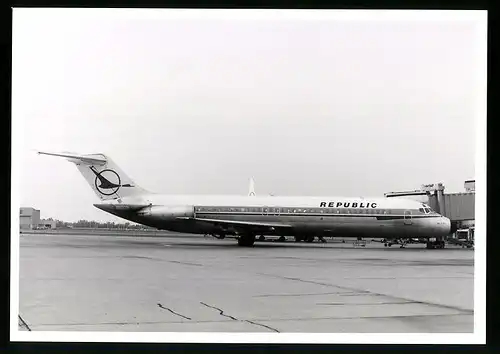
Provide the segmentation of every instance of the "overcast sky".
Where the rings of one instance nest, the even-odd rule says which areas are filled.
[[[149,190],[166,193],[207,194],[247,194],[248,179],[254,176],[257,194],[303,195],[382,196],[384,192],[418,189],[422,183],[444,182],[447,192],[463,191],[464,180],[475,178],[475,124],[481,88],[486,85],[480,74],[486,63],[486,50],[478,44],[485,35],[483,23],[461,16],[405,19],[400,16],[387,16],[382,21],[377,12],[350,20],[325,16],[285,16],[275,11],[259,17],[243,12],[244,20],[235,14],[186,12],[181,17],[163,16],[166,11],[55,10],[22,9],[13,11],[13,136],[20,176],[20,204],[40,209],[43,218],[50,217],[71,221],[80,219],[119,220],[92,206],[98,199],[73,164],[62,159],[36,155],[35,150],[107,153],[138,184]]]

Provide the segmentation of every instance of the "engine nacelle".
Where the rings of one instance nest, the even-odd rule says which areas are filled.
[[[161,206],[150,206],[143,209],[138,212],[138,215],[152,219],[159,220],[174,220],[179,217],[194,217],[194,206],[185,205],[173,206]]]

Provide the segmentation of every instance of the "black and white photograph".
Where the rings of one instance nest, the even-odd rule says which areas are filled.
[[[12,128],[11,341],[66,341],[278,343],[485,343],[485,329],[487,12],[474,10],[329,10],[13,8],[12,13]]]

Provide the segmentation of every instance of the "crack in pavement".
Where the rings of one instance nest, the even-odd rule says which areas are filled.
[[[358,293],[363,294],[372,294],[378,296],[383,296],[394,299],[399,300],[412,301],[412,302],[426,305],[455,310],[455,311],[459,311],[464,313],[473,314],[474,310],[465,309],[460,307],[448,305],[444,305],[430,302],[426,301],[418,301],[413,299],[409,299],[402,297],[391,295],[384,294],[376,292],[344,286],[320,282],[309,280],[304,280],[299,278],[282,276],[264,273],[256,273],[258,274],[271,277],[284,279],[303,282],[331,287],[335,287],[341,289],[360,292]]]
[[[248,320],[243,320],[246,322],[256,325],[267,328],[275,332],[280,333],[278,330],[272,327],[262,324]]]
[[[162,304],[160,303],[156,304],[162,309],[168,310],[170,312],[178,316],[186,319],[191,320],[191,318],[178,313],[174,311],[169,308],[162,306]]]
[[[246,322],[251,324],[260,326],[271,330],[275,332],[280,333],[278,330],[272,327],[262,324],[249,320],[241,320],[229,315],[226,314],[225,315],[223,310],[217,307],[209,305],[203,302],[201,302],[199,303],[205,306],[219,311],[220,312],[219,314],[225,317],[231,318],[233,320],[237,321],[241,321]]]
[[[29,331],[31,331],[31,329],[21,316],[22,315],[18,315],[18,318],[21,322],[22,326],[23,326]]]
[[[207,307],[220,311],[220,315],[227,317],[233,319],[231,320],[239,321],[238,319],[232,316],[224,314],[224,311],[221,309],[207,304],[203,302],[201,302],[199,303]]]

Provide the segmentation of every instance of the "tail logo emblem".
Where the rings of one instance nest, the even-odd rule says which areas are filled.
[[[93,166],[89,167],[96,176],[95,181],[95,186],[98,191],[102,194],[108,196],[116,193],[122,187],[133,187],[129,184],[122,185],[120,177],[118,173],[110,169],[106,169],[99,172]]]

